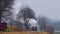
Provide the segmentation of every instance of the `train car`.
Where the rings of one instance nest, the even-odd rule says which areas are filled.
[[[5,31],[6,28],[7,30],[7,23],[0,23],[0,31]]]

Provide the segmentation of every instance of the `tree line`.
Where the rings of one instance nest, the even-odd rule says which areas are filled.
[[[46,31],[46,32],[50,32],[53,33],[54,30],[54,27],[53,26],[50,26],[46,24],[48,23],[48,21],[47,18],[44,16],[41,17],[40,16],[37,19],[34,12],[30,7],[21,8],[20,12],[19,13],[17,17],[17,19],[20,19],[20,17],[22,17],[24,21],[24,24],[23,24],[18,20],[18,21],[14,21],[11,16],[12,16],[12,9],[13,9],[12,6],[14,4],[14,0],[0,0],[0,23],[1,23],[1,20],[5,19],[6,21],[8,18],[10,21],[9,25],[13,26],[13,24],[19,27],[24,28],[25,26],[26,32],[29,27],[28,24],[27,18],[32,18],[37,20],[38,19],[38,22],[39,24],[38,24],[40,28],[40,31]],[[22,16],[20,14],[22,14]],[[19,30],[18,28],[17,30]],[[24,25],[24,24],[26,24]],[[22,24],[22,25],[21,25]]]

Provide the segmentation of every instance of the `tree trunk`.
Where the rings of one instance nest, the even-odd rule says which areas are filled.
[[[0,22],[1,24],[1,19],[3,7],[3,2],[2,1],[4,0],[1,0],[0,3]]]
[[[1,20],[2,12],[2,8],[0,11],[0,22],[1,24]]]

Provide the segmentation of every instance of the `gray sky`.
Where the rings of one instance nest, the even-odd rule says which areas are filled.
[[[60,21],[60,0],[17,0],[16,4],[17,3],[18,3],[22,4],[20,3],[28,4],[38,15],[41,14],[39,15],[44,15],[48,17],[48,18],[55,19],[59,19]]]

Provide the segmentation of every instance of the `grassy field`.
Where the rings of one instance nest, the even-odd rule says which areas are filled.
[[[27,32],[23,31],[25,32],[3,32],[1,33],[0,31],[0,34],[49,34],[46,32],[29,32],[31,31]]]

